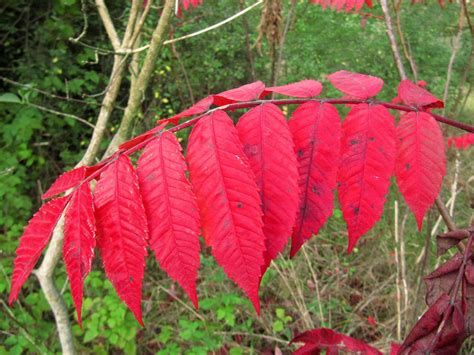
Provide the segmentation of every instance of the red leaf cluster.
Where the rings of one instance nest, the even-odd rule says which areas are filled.
[[[466,149],[474,145],[474,133],[469,133],[471,134],[465,134],[460,136],[454,137],[449,137],[447,141],[448,147],[454,147],[458,149]]]
[[[196,287],[199,264],[199,235],[202,234],[217,262],[231,279],[245,292],[258,312],[260,308],[258,295],[261,279],[270,263],[282,252],[291,236],[291,257],[324,225],[333,212],[334,192],[336,188],[349,236],[348,251],[352,250],[360,237],[373,227],[382,214],[392,174],[396,177],[399,188],[420,225],[424,215],[438,194],[445,169],[443,138],[436,122],[427,110],[440,102],[426,91],[409,82],[402,82],[398,95],[407,105],[402,109],[418,111],[403,115],[396,129],[394,120],[387,108],[395,105],[377,102],[372,98],[382,90],[383,81],[377,77],[344,71],[328,75],[329,82],[350,98],[332,99],[332,103],[351,103],[351,109],[342,124],[338,111],[327,99],[313,99],[322,91],[322,85],[312,79],[268,89],[259,81],[208,97],[149,131],[122,144],[115,154],[94,166],[75,169],[60,176],[44,196],[51,197],[72,188],[71,195],[50,201],[32,218],[20,240],[12,280],[10,303],[16,299],[19,291],[37,261],[65,207],[66,211],[64,256],[74,302],[80,323],[84,279],[90,270],[96,244],[107,275],[122,300],[142,324],[141,297],[147,247],[151,249],[163,270],[184,289],[197,308],[198,302]],[[299,104],[288,122],[279,107],[261,98],[271,93],[299,97],[279,102]],[[178,141],[172,133],[195,124],[190,136],[185,160]],[[224,110],[252,108],[242,116],[236,126]],[[128,156],[144,148],[136,170]],[[177,123],[179,118],[197,116],[164,132],[167,123]],[[94,194],[90,191],[89,182],[98,180]]]
[[[348,13],[353,10],[358,12],[363,7],[364,3],[370,8],[374,7],[373,6],[372,0],[310,0],[310,3],[317,4],[321,6],[325,9],[328,7],[330,7],[338,12],[343,10]]]

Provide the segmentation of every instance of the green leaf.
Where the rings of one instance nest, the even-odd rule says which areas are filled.
[[[7,103],[21,103],[21,102],[20,98],[16,95],[12,93],[5,93],[0,95],[0,102]]]

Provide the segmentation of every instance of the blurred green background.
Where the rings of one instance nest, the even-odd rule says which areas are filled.
[[[394,202],[398,201],[405,245],[408,292],[412,301],[403,314],[403,336],[424,309],[423,289],[418,278],[441,262],[435,256],[433,239],[429,240],[426,266],[422,256],[426,236],[438,218],[436,211],[430,213],[424,229],[420,234],[398,191],[393,187],[382,220],[360,242],[354,253],[349,256],[345,253],[346,237],[345,226],[338,208],[318,237],[313,238],[293,261],[286,255],[277,260],[265,276],[261,290],[262,316],[256,317],[249,302],[214,262],[207,248],[203,248],[198,288],[201,309],[195,311],[183,291],[162,272],[153,258],[149,256],[143,289],[144,328],[140,327],[116,295],[97,258],[86,282],[82,329],[72,320],[76,344],[80,353],[234,354],[287,352],[294,349],[287,344],[295,333],[315,327],[326,326],[367,341],[386,351],[397,338],[394,243]],[[24,286],[19,302],[9,309],[7,303],[14,252],[25,224],[41,203],[40,195],[60,173],[74,166],[80,159],[90,139],[92,128],[67,115],[76,116],[94,124],[113,63],[112,55],[69,41],[83,30],[84,22],[80,0],[2,0],[0,7],[0,198],[0,354],[53,353],[60,351],[53,316],[35,278],[31,277]],[[156,119],[169,117],[209,94],[226,90],[257,79],[270,83],[272,65],[267,42],[263,41],[260,51],[256,45],[261,6],[246,15],[206,34],[164,47],[153,76],[147,101],[132,133],[136,135],[154,126]],[[324,97],[341,96],[326,82],[325,75],[341,69],[371,74],[385,79],[385,86],[379,98],[387,101],[395,97],[399,78],[386,35],[384,22],[378,18],[323,10],[305,0],[297,3],[286,40],[279,85],[310,78],[322,81],[325,86]],[[426,81],[431,92],[442,98],[460,7],[453,3],[442,9],[433,0],[424,5],[403,5],[401,15],[403,29],[418,68],[418,79]],[[468,225],[471,214],[469,205],[474,195],[472,149],[460,152],[449,151],[448,171],[443,192],[446,201],[451,195],[456,159],[460,162],[457,183],[462,192],[457,196],[454,215],[459,226]],[[203,5],[172,20],[171,30],[176,37],[201,29],[222,20],[254,1],[205,0]],[[471,49],[471,37],[466,29],[453,69],[446,112],[454,112],[456,119],[473,124],[474,98],[468,95],[456,107],[452,107]],[[112,49],[92,1],[85,1],[88,25],[82,41],[98,48]],[[128,80],[123,85],[103,145],[105,149],[117,128],[127,101]],[[109,9],[117,28],[124,28],[131,1],[109,1]],[[73,320],[75,316],[63,265],[57,271],[57,287],[63,291]],[[157,17],[156,9],[147,20],[143,37],[149,38]],[[370,13],[381,17],[381,9],[377,4]],[[443,128],[447,135],[461,134],[455,130]],[[284,1],[283,19],[288,12],[289,2]],[[179,132],[184,145],[188,132]]]

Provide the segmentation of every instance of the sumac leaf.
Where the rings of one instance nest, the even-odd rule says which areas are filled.
[[[328,79],[335,88],[353,98],[362,99],[364,100],[377,95],[382,88],[384,83],[382,79],[373,76],[341,70],[328,76]]]
[[[193,129],[189,139],[187,158],[189,166],[190,177],[197,199],[201,217],[201,222],[206,243],[212,247],[212,252],[218,263],[232,280],[248,295],[258,314],[259,310],[258,290],[262,267],[264,263],[265,239],[262,229],[262,213],[260,205],[260,198],[255,180],[230,117],[224,111],[216,111],[210,115],[200,120]]]
[[[443,136],[439,125],[428,113],[422,112],[411,112],[402,116],[397,127],[398,149],[395,170],[395,175],[399,189],[408,205],[413,213],[417,221],[419,230],[421,230],[423,218],[426,212],[434,202],[440,191],[445,171],[446,160]]]
[[[203,99],[202,99],[195,104],[189,108],[174,116],[170,118],[162,120],[158,120],[157,123],[169,123],[175,125],[178,123],[181,118],[188,117],[200,114],[206,112],[212,105],[214,100],[213,96],[209,96]]]
[[[255,177],[260,193],[263,212],[263,219],[266,250],[265,257],[265,264],[261,275],[265,272],[271,261],[277,257],[278,253],[282,252],[289,238],[295,218],[298,206],[298,175],[296,157],[294,153],[294,146],[288,125],[283,114],[277,106],[269,103],[258,106],[249,111],[241,117],[236,127],[245,152]]]
[[[149,243],[160,265],[173,280],[177,281],[186,292],[197,309],[198,305],[196,290],[196,282],[199,265],[199,215],[196,199],[189,183],[185,176],[186,165],[181,152],[181,147],[174,135],[169,132],[165,132],[154,140],[148,143],[138,162],[138,167],[137,171],[144,204],[147,216],[149,232]]]
[[[12,275],[9,299],[10,306],[18,297],[19,292],[22,286],[29,276],[41,255],[43,250],[47,244],[67,202],[70,197],[61,197],[50,201],[43,205],[33,217],[29,221],[20,239],[19,245],[16,251],[16,256],[14,262],[14,267]]]
[[[344,121],[342,127],[343,132],[341,153],[342,157],[338,177],[339,185],[338,189],[342,212],[348,228],[349,237],[348,252],[352,251],[358,239],[369,230],[381,217],[386,198],[395,161],[395,133],[394,120],[386,108],[380,105],[359,104],[353,107]]]
[[[237,88],[225,91],[214,96],[214,105],[220,106],[232,103],[246,101],[250,101],[258,99],[262,93],[265,88],[264,82],[259,81],[255,81],[257,82],[250,83]]]
[[[293,136],[298,163],[299,183],[300,194],[299,199],[299,208],[292,235],[292,243],[290,255],[294,256],[307,239],[319,231],[333,211],[334,190],[336,186],[340,155],[340,145],[341,127],[339,115],[335,107],[329,104],[323,104],[316,102],[308,102],[299,106],[294,112],[289,122],[290,129]]]
[[[381,355],[382,353],[376,349],[370,346],[362,341],[345,335],[328,328],[319,328],[310,330],[296,336],[291,342],[292,343],[300,342],[305,343],[305,346],[299,349],[294,353],[299,354],[313,354],[318,353],[323,350],[326,350],[327,354],[337,354],[341,351],[353,353],[357,353],[369,355]]]
[[[437,235],[436,239],[437,249],[437,255],[440,256],[444,254],[447,250],[459,244],[463,240],[469,237],[469,230],[454,230],[441,235]]]
[[[431,93],[419,86],[409,80],[402,80],[398,88],[398,96],[404,104],[425,108],[444,108],[444,103],[431,94]]]
[[[79,324],[82,324],[81,314],[83,293],[83,282],[91,269],[91,265],[94,254],[95,243],[95,222],[93,206],[93,199],[90,187],[88,183],[83,183],[72,195],[71,200],[67,209],[65,217],[63,251],[63,255],[70,284],[71,292],[76,309]]]
[[[95,212],[97,227],[97,243],[106,273],[120,298],[130,309],[139,323],[143,325],[140,306],[142,289],[142,282],[145,266],[147,231],[147,222],[138,184],[138,179],[129,158],[123,155],[119,155],[116,160],[111,163],[102,174],[95,190]]]
[[[449,294],[453,286],[457,276],[460,268],[463,262],[463,254],[457,253],[448,261],[443,264],[434,271],[429,275],[423,278],[427,287],[426,298],[426,302],[429,307],[443,294]]]
[[[302,98],[309,98],[317,96],[321,93],[323,87],[320,82],[313,80],[303,80],[298,82],[292,83],[286,85],[274,87],[269,87],[264,90],[260,96],[262,98],[273,92],[273,93],[277,93],[282,95],[295,97]]]
[[[132,139],[121,144],[119,147],[120,150],[127,150],[132,148],[135,147],[141,143],[145,142],[148,139],[162,131],[166,125],[166,123],[161,123],[159,126],[155,127],[144,133]]]
[[[470,147],[474,145],[474,133],[468,133],[470,134],[465,134],[460,136],[448,138],[448,147],[454,147],[458,149],[465,149]]]
[[[47,199],[64,192],[67,190],[76,186],[86,177],[87,167],[83,166],[71,170],[64,173],[58,177],[47,191],[42,195],[42,199]]]

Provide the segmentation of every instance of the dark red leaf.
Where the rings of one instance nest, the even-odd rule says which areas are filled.
[[[437,251],[438,257],[442,255],[449,249],[459,244],[459,242],[469,237],[469,231],[465,230],[457,230],[449,232],[437,236],[436,240],[437,244]]]
[[[381,105],[360,104],[353,107],[344,121],[342,127],[343,136],[341,152],[342,156],[338,179],[339,183],[338,193],[343,215],[348,227],[349,237],[348,252],[352,251],[358,239],[369,230],[381,217],[395,161],[395,145],[396,147],[394,120],[386,108]]]
[[[195,104],[189,108],[174,116],[170,118],[162,120],[158,120],[157,123],[169,123],[175,125],[178,123],[181,118],[188,117],[201,114],[207,111],[212,105],[214,100],[213,96],[209,96],[199,101]]]
[[[155,127],[148,131],[132,139],[121,144],[119,147],[120,150],[127,150],[132,148],[143,142],[162,131],[165,127],[167,123],[161,123],[159,126]]]
[[[246,101],[250,101],[258,99],[262,93],[265,88],[264,82],[257,81],[252,83],[244,85],[240,87],[223,92],[214,96],[214,105],[220,106],[232,103]]]
[[[419,86],[409,80],[402,80],[398,88],[398,96],[404,104],[425,108],[444,108],[444,103],[431,94],[431,93]]]
[[[449,294],[452,288],[458,274],[460,268],[463,262],[463,254],[457,253],[456,255],[436,269],[436,270],[429,275],[424,278],[427,288],[426,297],[426,301],[427,305],[431,306],[442,294]]]
[[[424,215],[434,202],[440,191],[445,171],[446,160],[443,136],[438,123],[428,113],[422,112],[411,112],[401,117],[397,128],[398,148],[395,172],[396,179],[399,189],[408,205],[415,216],[420,230],[421,230]]]
[[[399,354],[457,354],[466,336],[464,325],[464,319],[460,300],[453,305],[450,304],[450,297],[444,293],[427,311],[416,324],[405,340],[400,349]],[[436,341],[436,336],[441,325],[440,333],[438,341]],[[443,317],[446,317],[446,322],[442,323]]]
[[[264,216],[263,217],[266,250],[264,267],[262,271],[262,276],[270,263],[284,248],[287,243],[295,218],[298,206],[298,175],[296,157],[294,153],[294,146],[289,128],[284,116],[278,107],[272,104],[265,104],[254,108],[241,117],[237,125],[237,130],[256,180],[260,193]]]
[[[474,266],[471,259],[466,266],[465,271],[463,282],[463,289],[462,293],[463,297],[462,299],[463,303],[463,307],[465,314],[465,329],[467,335],[474,335]]]
[[[192,184],[197,197],[204,237],[207,244],[212,247],[212,252],[218,263],[235,283],[245,291],[259,314],[259,307],[258,290],[262,267],[264,263],[265,239],[262,229],[262,213],[260,205],[260,198],[255,180],[231,119],[225,112],[219,110],[200,120],[193,129],[190,136],[187,156]]]
[[[71,201],[66,212],[64,232],[63,255],[70,283],[71,293],[76,309],[79,324],[82,325],[81,313],[83,293],[83,284],[84,280],[90,271],[95,247],[95,222],[93,206],[93,199],[90,187],[88,183],[84,183],[72,194]]]
[[[29,276],[35,265],[40,257],[43,250],[47,244],[67,202],[70,197],[62,197],[50,201],[42,206],[30,220],[23,233],[20,239],[19,245],[16,251],[16,256],[14,262],[14,267],[12,275],[9,302],[10,305],[17,299],[20,289]]]
[[[401,347],[401,344],[396,343],[392,342],[391,345],[390,351],[390,355],[398,355]]]
[[[474,133],[468,133],[470,134],[465,134],[460,136],[448,138],[448,147],[455,147],[458,149],[465,149],[470,147],[474,145]]]
[[[326,350],[328,354],[337,354],[339,351],[360,353],[368,355],[381,355],[382,353],[376,349],[361,341],[337,332],[327,328],[317,328],[300,334],[293,339],[290,343],[301,342],[306,343],[306,345],[311,345],[314,347],[306,347],[301,353],[299,348],[296,354],[315,354],[309,350],[312,350],[318,352],[322,350]]]
[[[138,176],[149,227],[149,244],[161,266],[173,280],[177,281],[187,293],[196,308],[198,307],[196,288],[197,273],[199,266],[199,215],[195,196],[185,175],[186,165],[181,152],[181,147],[174,135],[169,132],[165,132],[154,140],[148,143],[138,162]]]
[[[333,105],[316,102],[307,102],[297,108],[290,119],[289,124],[295,145],[295,150],[298,161],[299,185],[300,189],[299,208],[292,235],[292,245],[290,255],[294,256],[307,239],[319,231],[333,211],[333,202],[340,156],[340,145],[341,127],[339,114]]]
[[[138,184],[138,179],[134,169],[128,157],[120,154],[115,161],[110,164],[102,174],[95,190],[95,212],[97,224],[97,243],[106,273],[122,301],[130,308],[139,323],[143,325],[140,306],[142,282],[145,266],[147,231],[147,222]]]
[[[320,82],[313,80],[303,80],[301,81],[281,86],[265,88],[265,89],[259,97],[262,98],[273,92],[273,93],[277,93],[282,95],[295,97],[302,98],[309,98],[317,96],[321,93],[323,87]]]
[[[76,168],[66,172],[59,176],[46,192],[42,195],[42,199],[47,199],[64,192],[67,190],[76,186],[86,177],[87,167],[82,166],[77,168]]]
[[[362,99],[364,100],[377,95],[382,88],[384,83],[382,79],[373,76],[341,70],[330,75],[327,78],[335,88],[353,98]]]

